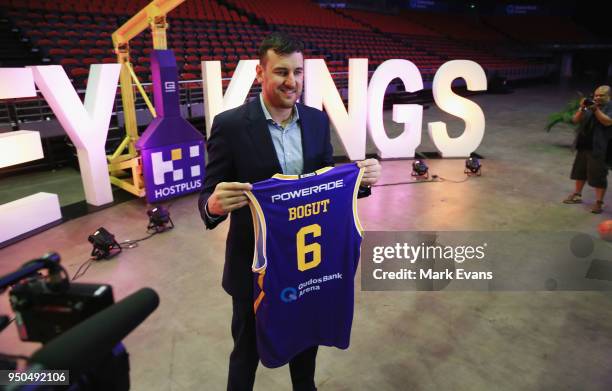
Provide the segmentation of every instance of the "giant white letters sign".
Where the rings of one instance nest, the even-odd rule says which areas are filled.
[[[324,106],[337,132],[347,154],[351,160],[360,160],[365,158],[366,140],[366,120],[367,110],[363,109],[367,106],[367,93],[368,59],[349,59],[348,113],[323,59],[307,59],[305,61],[304,104],[321,110]]]
[[[11,202],[0,205],[0,244],[39,228],[53,223],[61,219],[59,199],[56,194],[40,192]],[[43,151],[39,132],[26,130],[0,133],[0,168],[7,167],[43,158]],[[25,68],[0,68],[0,99],[35,97],[36,93],[34,82],[31,71]]]
[[[393,78],[400,78],[409,92],[415,92],[423,88],[422,78],[416,66],[408,60],[387,60],[373,74],[368,87],[367,77],[368,59],[349,59],[348,111],[344,105],[323,59],[305,60],[305,103],[316,108],[325,108],[350,159],[357,160],[365,158],[366,127],[381,156],[385,158],[411,158],[420,142],[423,108],[419,105],[393,105],[393,121],[404,124],[404,132],[392,139],[387,136],[383,123],[382,109],[385,91]],[[58,65],[0,69],[0,99],[35,96],[34,81],[77,149],[86,199],[90,205],[102,205],[113,201],[105,151],[105,143],[120,71],[120,64],[91,65],[84,105],[79,98],[63,69]],[[470,91],[486,90],[487,82],[484,70],[475,62],[464,60],[453,60],[442,65],[435,75],[432,88],[435,102],[443,110],[464,120],[466,124],[463,134],[455,138],[450,138],[443,122],[432,122],[428,124],[429,137],[444,157],[466,157],[478,147],[484,135],[485,121],[483,112],[477,104],[452,92],[451,83],[458,78],[463,78]],[[222,90],[221,69],[219,61],[202,61],[207,134],[214,118],[218,113],[238,106],[244,102],[255,79],[258,60],[240,60],[224,96]],[[0,137],[0,150],[21,150],[18,157],[8,153],[0,154],[0,167],[42,158],[39,133],[26,131]],[[58,219],[59,205],[56,195],[41,196],[45,199],[44,208],[36,194],[31,202],[19,202],[10,206],[10,210],[28,210],[35,215],[46,208],[57,211],[52,217]],[[0,220],[7,221],[7,204],[0,206]],[[35,229],[41,222],[32,221],[32,225]]]
[[[376,70],[371,78],[368,90],[368,128],[372,139],[377,148],[381,158],[392,158],[413,157],[416,147],[421,143],[421,133],[423,110],[422,106],[417,104],[393,104],[393,121],[397,123],[404,123],[404,131],[398,136],[392,139],[387,136],[383,121],[383,109],[384,97],[387,87],[394,78],[401,78],[407,92],[415,92],[423,89],[423,82],[419,71],[415,64],[407,60],[394,59],[383,62]]]
[[[393,106],[392,120],[404,124],[404,130],[399,136],[391,138],[387,135],[383,121],[383,103],[386,90],[390,82],[396,78],[401,79],[407,92],[416,92],[423,88],[422,77],[417,67],[411,61],[398,59],[387,60],[375,70],[368,87],[367,78],[367,59],[349,59],[348,111],[345,106],[323,59],[306,59],[304,67],[304,104],[320,109],[325,108],[349,158],[354,161],[365,158],[366,140],[366,123],[369,134],[382,158],[412,158],[421,140],[423,109],[419,104],[397,104]],[[484,114],[477,104],[452,92],[451,83],[457,78],[464,78],[470,91],[486,90],[487,84],[485,72],[477,63],[465,60],[453,60],[442,65],[435,75],[432,87],[435,101],[441,109],[465,120],[466,126],[462,136],[449,138],[444,122],[433,122],[428,124],[429,134],[435,146],[444,157],[466,157],[478,147],[484,135]],[[215,115],[243,103],[254,80],[257,60],[240,61],[224,97],[222,90],[221,67],[218,61],[202,61],[206,129],[208,136]]]
[[[62,67],[55,65],[30,67],[34,75],[34,79],[42,94],[73,143],[77,149],[79,163],[87,203],[97,206],[109,203],[113,201],[105,149],[105,144],[114,101],[117,90],[117,83],[120,71],[121,64],[105,64],[101,65],[91,65],[84,105]]]
[[[207,136],[210,136],[210,132],[213,120],[216,115],[222,112],[240,106],[245,100],[256,76],[256,67],[260,60],[240,60],[234,72],[234,74],[227,88],[225,95],[223,95],[222,89],[221,66],[219,61],[202,61],[202,68],[204,91],[204,99],[206,130]]]
[[[432,122],[427,125],[430,138],[443,157],[468,157],[480,144],[484,136],[485,124],[485,118],[482,109],[474,102],[453,93],[451,89],[451,83],[457,78],[463,78],[466,83],[467,89],[471,91],[481,91],[487,89],[487,80],[485,72],[480,65],[472,61],[464,60],[455,60],[444,63],[435,74],[432,89],[435,102],[443,110],[464,120],[466,125],[462,135],[455,138],[449,138],[445,122]]]
[[[89,204],[99,206],[113,201],[105,150],[105,143],[116,92],[120,68],[119,64],[91,65],[84,105],[62,67],[56,65],[48,66],[34,66],[20,69],[0,68],[0,99],[36,96],[34,81],[61,124],[76,147],[77,151],[86,200]],[[0,232],[0,243],[17,237],[61,219],[59,200],[56,194],[39,193],[0,206],[0,219],[3,223]],[[6,133],[0,139],[0,151],[7,148],[20,151],[18,161],[7,154],[3,155],[10,160],[0,167],[42,158],[39,132],[20,131]]]

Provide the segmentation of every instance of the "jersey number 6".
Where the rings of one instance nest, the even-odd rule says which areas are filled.
[[[306,244],[306,235],[311,234],[314,238],[321,236],[321,226],[317,224],[311,224],[303,227],[297,232],[296,236],[297,252],[298,270],[303,271],[317,267],[321,261],[321,247],[319,243]],[[312,253],[312,261],[306,261],[306,253]]]

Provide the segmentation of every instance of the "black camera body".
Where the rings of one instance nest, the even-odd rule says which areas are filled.
[[[13,286],[10,293],[10,303],[16,315],[16,321],[20,339],[24,341],[47,342],[79,323],[114,303],[112,287],[109,285],[77,283],[70,284],[67,290],[57,290],[50,288],[48,283],[40,279],[31,279]]]
[[[595,103],[592,99],[587,97],[587,98],[584,99],[583,104],[585,107],[589,107],[595,104]]]
[[[13,310],[20,339],[24,341],[41,342],[45,345],[28,358],[28,370],[70,370],[70,391],[126,391],[130,390],[129,367],[129,355],[120,341],[140,322],[133,323],[142,318],[143,302],[147,305],[145,317],[157,307],[159,300],[156,292],[143,290],[114,306],[112,286],[105,284],[70,283],[68,273],[60,264],[60,255],[52,252],[27,262],[14,272],[0,277],[0,294],[10,287],[9,300]],[[13,356],[0,352],[0,369],[15,370],[18,366]],[[33,389],[66,390],[65,386],[44,386],[32,388],[26,385],[9,388],[17,390]],[[0,316],[0,332],[7,326],[9,322],[1,322],[5,316]],[[104,310],[98,318],[93,316]]]

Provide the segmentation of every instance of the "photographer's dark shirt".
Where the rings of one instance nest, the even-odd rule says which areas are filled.
[[[584,114],[583,118],[578,127],[578,131],[575,142],[576,149],[591,151],[593,157],[605,159],[607,154],[608,145],[612,139],[612,126],[604,126],[595,116],[591,110],[587,110]],[[600,106],[599,110],[609,117],[612,117],[612,102],[608,102],[604,105]]]
[[[591,151],[593,148],[593,122],[595,119],[593,113],[590,111],[583,114],[587,116],[580,128],[577,139],[576,149],[579,150]]]

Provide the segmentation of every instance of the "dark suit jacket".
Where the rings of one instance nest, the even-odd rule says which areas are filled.
[[[215,117],[207,144],[208,161],[203,189],[200,194],[199,201],[200,214],[208,229],[212,229],[226,218],[214,222],[207,218],[204,210],[205,204],[219,182],[247,182],[252,183],[267,179],[277,173],[282,172],[259,99],[253,100],[237,108],[223,112]],[[254,235],[251,215],[248,205],[231,213],[230,226],[226,243],[225,261],[222,284],[224,289],[235,298],[252,299],[253,289],[253,281],[251,267],[254,249]],[[302,135],[303,166],[305,173],[314,171],[320,168],[333,165],[333,152],[330,140],[329,120],[326,114],[318,110],[301,104],[297,104]]]

